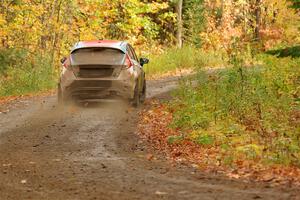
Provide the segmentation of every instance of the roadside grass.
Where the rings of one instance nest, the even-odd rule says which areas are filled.
[[[199,69],[197,68],[206,66],[213,67],[222,66],[224,62],[222,58],[222,54],[210,51],[211,52],[206,52],[206,51],[189,46],[186,46],[181,49],[176,48],[172,48],[165,50],[162,54],[156,55],[158,54],[152,54],[148,55],[150,59],[150,63],[144,67],[145,71],[148,76],[159,76],[168,73],[187,69],[194,70]]]
[[[40,92],[49,90],[55,88],[57,80],[57,73],[52,66],[50,56],[46,55],[37,55],[31,56],[28,51],[22,50],[7,50],[4,52],[0,52],[1,69],[0,72],[0,97],[17,96]]]
[[[165,152],[167,157],[177,162],[183,162],[205,171],[223,173],[231,178],[240,178],[267,182],[272,185],[285,184],[300,186],[300,58],[283,58],[263,54],[256,57],[252,63],[257,63],[261,66],[243,65],[239,57],[239,62],[233,62],[226,64],[230,67],[215,70],[199,69],[195,76],[187,78],[181,82],[178,89],[173,92],[173,99],[166,102],[150,101],[148,107],[140,113],[140,121],[138,127],[138,135],[160,152]]]
[[[241,161],[252,161],[253,163],[270,164],[282,164],[288,166],[300,166],[300,59],[284,58],[278,58],[273,56],[261,55],[256,58],[262,63],[263,67],[244,67],[239,64],[231,68],[216,71],[212,73],[202,70],[199,71],[196,79],[198,85],[194,87],[191,80],[186,80],[182,82],[180,87],[174,94],[175,99],[169,105],[169,109],[172,111],[174,119],[171,125],[174,129],[181,131],[179,137],[193,142],[202,147],[212,148],[217,148],[221,164],[235,166]],[[174,135],[172,141],[177,139]]]

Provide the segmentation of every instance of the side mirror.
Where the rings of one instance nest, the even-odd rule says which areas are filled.
[[[145,58],[140,58],[140,64],[143,68],[144,65],[149,63],[149,59]]]
[[[61,64],[64,64],[67,59],[67,57],[64,57],[60,60]]]

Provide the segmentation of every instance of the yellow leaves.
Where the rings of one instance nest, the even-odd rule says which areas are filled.
[[[93,1],[79,0],[78,3],[78,5],[81,7],[79,7],[82,12],[88,14],[92,14],[96,12],[99,8],[100,2],[98,1]]]
[[[261,157],[263,152],[264,147],[256,144],[247,144],[249,145],[239,146],[236,149],[236,157],[245,157],[247,159],[254,159],[258,157]]]
[[[4,14],[0,14],[0,38],[2,38],[6,36],[8,34],[7,31],[6,23],[7,23],[4,16],[2,15]]]
[[[154,3],[148,4],[148,5],[151,11],[151,12],[155,13],[163,9],[167,9],[169,6],[169,4],[165,2],[161,3],[157,2],[152,2]]]
[[[94,40],[95,38],[95,37],[94,33],[86,29],[82,28],[80,30],[80,40]]]
[[[61,53],[65,53],[76,41],[81,40],[99,39],[103,38],[128,40],[134,44],[143,44],[157,37],[162,28],[166,27],[167,23],[174,23],[171,17],[171,13],[168,9],[170,3],[157,1],[148,3],[138,0],[133,0],[129,1],[123,0],[102,0],[98,1],[94,0],[60,1],[45,0],[40,3],[30,0],[23,0],[22,3],[12,3],[9,7],[7,1],[4,2],[4,7],[8,9],[4,14],[0,14],[0,37],[7,37],[5,45],[11,47],[20,47],[29,48],[29,44],[34,49],[53,49],[53,45],[60,48]],[[160,15],[156,17],[146,16],[150,13]]]
[[[5,16],[4,15],[0,13],[0,25],[1,27],[6,24]]]
[[[290,8],[287,0],[279,1],[270,0],[262,1],[261,8],[261,14],[258,19],[255,14],[257,5],[250,1],[241,0],[237,1],[228,0],[223,4],[219,1],[213,3],[209,1],[206,1],[206,7],[210,9],[206,9],[207,32],[201,36],[204,40],[204,45],[208,47],[212,46],[217,49],[227,48],[231,48],[231,41],[235,38],[239,38],[240,41],[247,41],[252,40],[255,36],[255,29],[257,26],[256,22],[259,21],[261,25],[260,29],[263,39],[262,39],[265,49],[269,49],[283,41],[295,42],[295,40],[300,41],[298,25],[300,20],[299,16],[294,10]]]

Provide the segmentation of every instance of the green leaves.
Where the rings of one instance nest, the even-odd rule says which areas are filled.
[[[200,145],[212,145],[214,142],[214,138],[210,135],[200,135],[194,139],[195,142]]]
[[[299,9],[300,9],[300,0],[290,0],[292,4],[292,8]]]
[[[183,13],[184,17],[185,39],[188,42],[196,46],[196,47],[200,47],[201,46],[201,42],[200,33],[204,30],[206,21],[205,23],[204,11],[205,9],[204,0],[185,0],[184,3],[184,11]]]
[[[167,139],[168,144],[177,144],[181,143],[184,139],[184,137],[182,136],[169,136]]]
[[[175,94],[176,101],[169,105],[174,110],[173,117],[173,128],[186,132],[186,135],[191,137],[194,142],[201,145],[215,145],[216,148],[226,144],[232,151],[236,153],[234,159],[240,156],[250,159],[258,159],[287,164],[299,164],[300,155],[299,151],[300,147],[299,138],[299,104],[297,104],[299,97],[299,78],[300,76],[299,59],[284,58],[263,55],[257,58],[262,65],[259,67],[244,67],[240,64],[228,69],[220,70],[216,70],[212,72],[202,71],[197,76],[198,80],[198,84],[195,88],[191,85],[189,80],[181,84],[180,88]]]

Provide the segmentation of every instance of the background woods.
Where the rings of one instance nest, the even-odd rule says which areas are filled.
[[[158,44],[166,46],[174,45],[178,41],[180,48],[182,42],[195,44],[199,47],[203,45],[208,48],[228,48],[233,39],[245,42],[252,42],[261,41],[264,49],[268,49],[281,42],[290,43],[298,41],[299,16],[296,11],[300,3],[296,0],[285,0],[281,1],[269,0],[264,1],[258,0],[216,0],[212,1],[198,0],[172,1],[144,0],[133,0],[129,1],[117,0],[110,1],[104,0],[99,1],[83,0],[70,1],[66,0],[1,0],[0,9],[0,49],[22,48],[33,52],[50,52],[53,60],[65,53],[77,40],[99,39],[103,38],[128,40],[135,45],[153,46]]]
[[[130,1],[116,0],[111,1],[105,0],[98,1],[84,0],[78,0],[74,1],[66,0],[1,0],[0,7],[0,96],[19,95],[53,88],[56,84],[56,81],[59,70],[59,60],[62,56],[66,55],[74,43],[80,40],[109,39],[117,39],[128,40],[135,45],[144,46],[146,51],[156,45],[174,43],[175,37],[176,15],[174,11],[174,3],[166,1],[146,1],[134,0]]]
[[[165,2],[142,2],[137,0],[131,1],[88,1],[80,0],[76,1],[60,0],[51,1],[45,0],[33,1],[35,0],[18,0],[12,1],[2,0],[1,7],[0,23],[1,29],[1,46],[5,48],[21,48],[26,49],[32,52],[41,51],[49,51],[53,54],[65,51],[78,40],[85,40],[106,38],[117,39],[124,39],[132,41],[134,43],[143,43],[147,41],[158,40],[171,40],[169,33],[175,21],[175,14],[171,13],[169,3]]]
[[[133,44],[139,50],[144,49],[140,54],[147,54],[154,59],[153,65],[149,67],[148,73],[167,70],[176,67],[178,62],[180,66],[190,63],[195,64],[197,60],[189,62],[184,61],[164,62],[157,62],[156,58],[170,49],[176,46],[180,48],[184,47],[182,55],[201,50],[214,53],[205,54],[211,65],[220,64],[220,59],[226,62],[240,54],[244,54],[251,59],[255,53],[278,47],[288,46],[299,43],[299,0],[293,0],[205,0],[120,0],[0,0],[0,96],[16,95],[48,89],[54,87],[59,69],[59,59],[67,54],[72,45],[79,40],[110,39],[126,40]],[[169,55],[168,59],[178,58],[182,56],[173,57]],[[179,53],[171,50],[173,55]],[[161,67],[162,63],[166,67]],[[217,58],[217,54],[221,56]]]

